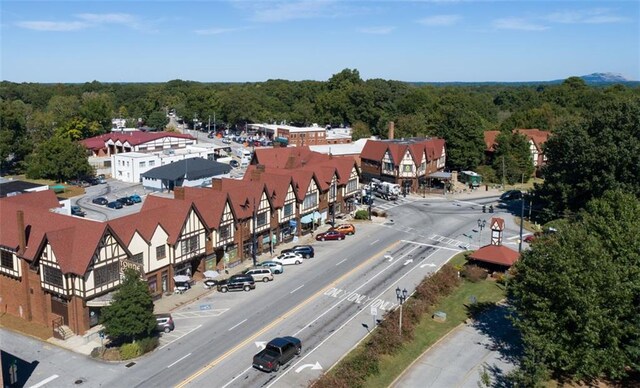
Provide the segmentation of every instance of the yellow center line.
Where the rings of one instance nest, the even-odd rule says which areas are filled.
[[[276,319],[256,333],[220,356],[184,380],[179,384],[174,387],[181,388],[190,383],[207,371],[218,364],[226,358],[240,349],[252,342],[258,337],[275,326],[288,318],[327,290],[359,270],[380,254],[376,253],[358,266],[354,268],[323,288],[288,312]],[[402,241],[396,241],[380,251],[385,251],[389,250],[394,246],[400,243]]]

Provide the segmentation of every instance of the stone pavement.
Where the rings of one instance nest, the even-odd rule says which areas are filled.
[[[201,281],[194,284],[190,289],[183,293],[166,295],[154,302],[154,313],[169,313],[186,304],[192,303],[214,292],[216,288],[206,289]],[[98,325],[82,336],[77,335],[65,340],[60,340],[52,337],[46,340],[50,343],[88,356],[94,348],[102,346],[99,332],[103,326]],[[457,200],[462,201],[500,195],[503,191],[491,188],[486,191],[484,186],[476,190],[458,193],[448,193],[445,197],[441,194],[427,194],[423,197],[420,192],[410,194],[404,199],[415,201],[421,200],[452,201]],[[296,242],[281,243],[274,250],[274,254],[295,245],[313,244],[315,233],[326,231],[330,225],[322,225],[314,233],[303,236]],[[239,273],[253,265],[252,260],[246,260],[243,263],[227,270],[229,272],[221,274],[220,279]],[[268,260],[273,256],[268,253],[257,256],[257,262]],[[385,223],[385,218],[372,217],[372,223]],[[337,222],[349,222],[351,215],[346,218]]]

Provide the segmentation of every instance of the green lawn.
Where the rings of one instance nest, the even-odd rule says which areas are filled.
[[[447,322],[439,323],[431,319],[431,314],[426,315],[416,329],[414,340],[402,348],[393,356],[385,356],[380,363],[380,374],[368,378],[365,387],[387,387],[416,359],[428,348],[461,323],[468,317],[465,305],[469,303],[469,297],[475,296],[478,302],[496,302],[502,300],[505,296],[504,287],[493,281],[484,281],[476,283],[465,282],[453,294],[446,298],[433,310],[447,313]],[[454,260],[460,260],[457,255],[450,264],[457,264]],[[360,346],[354,351],[362,351]]]

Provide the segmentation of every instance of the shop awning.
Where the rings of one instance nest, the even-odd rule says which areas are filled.
[[[312,212],[314,213],[310,213],[302,217],[301,216],[300,222],[303,224],[307,224],[313,222],[313,220],[319,220],[321,217],[320,213],[316,211]]]

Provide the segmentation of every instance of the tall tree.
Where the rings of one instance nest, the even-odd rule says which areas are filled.
[[[445,139],[446,143],[447,165],[454,170],[461,170],[474,169],[482,162],[485,148],[483,130],[483,124],[482,119],[476,112],[467,110],[453,105],[444,105],[439,108],[439,111],[431,125],[435,128],[436,135]],[[427,130],[432,131],[433,127]]]
[[[161,131],[165,129],[168,123],[168,119],[163,111],[153,111],[145,121],[146,125],[152,128],[155,128]]]
[[[156,326],[156,321],[153,314],[154,303],[147,284],[140,277],[140,273],[134,269],[128,268],[124,272],[124,278],[113,298],[113,303],[103,309],[102,322],[105,328],[105,333],[112,338],[121,340],[124,342],[130,342],[151,336]]]
[[[531,250],[526,251],[515,267],[516,275],[508,288],[515,312],[515,324],[520,329],[525,347],[524,376],[536,376],[540,370],[547,370],[559,375],[582,379],[609,378],[618,379],[640,371],[640,255],[640,201],[637,196],[619,191],[605,193],[603,198],[593,200],[575,221],[561,223],[558,232],[535,243]]]
[[[528,180],[534,170],[532,158],[527,138],[523,135],[509,131],[504,131],[499,134],[496,139],[496,148],[493,163],[493,167],[497,176],[505,178],[509,184],[513,184],[522,180]]]
[[[59,136],[55,136],[38,145],[34,152],[28,156],[26,160],[27,170],[27,177],[32,178],[42,178],[53,179],[59,182],[93,174],[93,169],[89,164],[87,159],[86,150],[82,145],[67,138]]]

